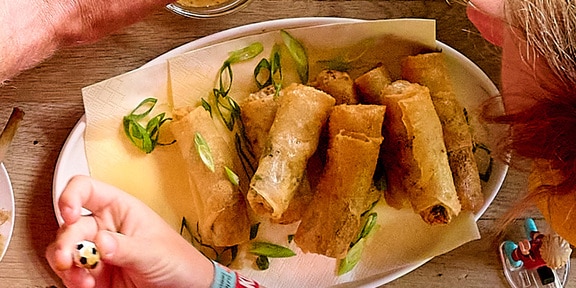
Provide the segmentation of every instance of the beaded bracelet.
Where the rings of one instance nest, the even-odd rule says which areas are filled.
[[[249,279],[226,267],[214,261],[213,260],[214,268],[214,279],[211,288],[258,288],[263,287],[259,285],[256,281]]]

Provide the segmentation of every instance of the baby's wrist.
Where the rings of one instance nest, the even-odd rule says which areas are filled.
[[[230,269],[214,261],[213,260],[214,268],[214,279],[212,283],[211,288],[257,288],[262,287],[256,281],[249,279]]]

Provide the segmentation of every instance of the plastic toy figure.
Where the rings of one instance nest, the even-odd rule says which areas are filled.
[[[506,278],[512,287],[563,287],[566,281],[570,263],[570,259],[571,249],[569,243],[557,235],[542,234],[537,228],[533,218],[527,218],[524,226],[527,238],[522,240],[517,243],[507,240],[500,245],[500,252]],[[559,275],[563,276],[560,280]]]

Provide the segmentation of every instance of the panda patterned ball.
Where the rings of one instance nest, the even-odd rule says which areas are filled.
[[[88,269],[93,269],[97,266],[100,261],[100,256],[98,251],[94,243],[90,241],[84,241],[78,242],[74,250],[74,262],[76,266]]]

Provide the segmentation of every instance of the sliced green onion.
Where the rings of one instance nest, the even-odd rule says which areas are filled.
[[[210,104],[203,98],[201,100],[201,105],[205,110],[209,112],[209,113],[212,118],[212,108]]]
[[[269,61],[263,57],[257,65],[254,70],[254,78],[256,82],[258,89],[261,89],[268,86],[272,84],[271,70],[271,66]]]
[[[350,63],[341,56],[336,57],[336,58],[328,60],[321,60],[317,62],[327,68],[325,69],[341,71],[345,72],[351,69],[352,67]]]
[[[224,168],[227,176],[229,180],[233,185],[238,186],[240,181],[239,176],[235,173],[229,168],[226,165]]]
[[[256,260],[256,264],[259,270],[267,270],[269,267],[269,261],[268,257],[261,255],[259,255]]]
[[[225,61],[231,64],[232,64],[252,59],[253,58],[260,54],[263,50],[263,45],[259,42],[255,42],[243,48],[233,51],[229,53],[229,58]]]
[[[160,127],[166,122],[173,119],[171,118],[166,118],[166,113],[161,113],[151,119],[146,124],[146,128],[139,122],[149,115],[157,103],[157,99],[153,98],[148,98],[143,100],[140,104],[127,115],[123,117],[123,127],[125,134],[132,143],[139,149],[147,154],[152,152],[157,145],[164,145],[159,143],[158,143]],[[174,141],[169,144],[176,142]]]
[[[285,30],[281,30],[280,32],[284,43],[288,50],[290,54],[296,63],[297,64],[296,68],[300,79],[302,83],[307,83],[308,81],[309,68],[308,59],[306,51],[304,47],[300,42],[287,32]]]
[[[345,258],[339,260],[337,273],[340,275],[344,274],[352,270],[357,264],[360,261],[363,249],[364,249],[365,243],[370,236],[372,236],[372,232],[377,230],[379,226],[377,223],[377,213],[373,212],[367,216],[364,224],[362,228],[356,239],[350,244],[350,248]]]
[[[259,229],[260,222],[257,223],[252,225],[251,224],[250,233],[250,238],[248,239],[252,240],[256,238],[258,233]]]
[[[291,257],[297,255],[292,250],[286,247],[266,242],[253,242],[250,251],[250,253],[260,256],[264,256],[272,258],[280,258]]]
[[[377,212],[376,214],[375,212],[368,215],[365,223],[363,227],[359,237],[362,238],[364,238],[370,233],[377,223]]]
[[[194,140],[196,148],[198,152],[201,159],[208,169],[212,171],[213,173],[215,170],[215,166],[210,148],[208,144],[199,132],[197,132],[196,131]]]
[[[254,70],[254,77],[258,88],[261,89],[270,85],[273,85],[275,89],[275,96],[277,96],[282,87],[283,77],[281,63],[280,45],[275,44],[272,50],[271,54],[270,59],[263,58],[257,65]]]
[[[345,258],[339,260],[338,268],[337,273],[338,275],[342,275],[352,270],[359,262],[361,260],[362,252],[364,248],[366,240],[365,238],[361,238],[359,241],[350,248]]]

